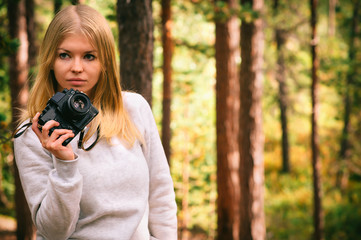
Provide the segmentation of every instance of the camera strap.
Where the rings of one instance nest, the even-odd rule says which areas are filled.
[[[22,135],[32,124],[32,122],[30,122],[25,124],[19,128],[14,132],[13,137],[16,138]]]
[[[84,149],[83,141],[85,130],[86,128],[81,131],[80,134],[78,142],[78,148],[87,151],[91,150],[96,144],[98,142],[100,133],[100,129],[98,125],[97,131],[96,135],[97,133],[96,139],[89,147],[85,148]]]
[[[100,134],[100,129],[98,126],[97,131],[97,135],[96,139],[89,147],[85,148],[84,147],[83,145],[83,141],[85,130],[84,128],[80,133],[78,144],[78,148],[87,151],[91,150],[96,144],[98,142]],[[32,122],[30,122],[23,125],[14,132],[13,135],[14,138],[17,138],[23,134],[32,124]]]

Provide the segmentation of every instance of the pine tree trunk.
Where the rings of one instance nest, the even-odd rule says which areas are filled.
[[[25,0],[18,1],[8,1],[7,12],[8,10],[9,28],[9,33],[11,38],[19,38],[20,45],[16,53],[9,57],[9,73],[12,110],[12,128],[15,128],[19,119],[20,109],[24,108],[26,104],[28,96],[28,88],[27,84],[28,70],[28,50],[27,27],[26,19]],[[26,240],[35,239],[35,229],[32,223],[31,215],[26,201],[20,181],[19,176],[15,160],[14,162],[15,194],[15,204],[17,220],[17,239]]]
[[[142,94],[151,106],[152,98],[152,85],[153,63],[153,46],[154,42],[153,35],[153,24],[151,0],[138,1],[118,0],[117,3],[117,16],[119,31],[120,70],[122,85],[125,90],[131,90]]]
[[[356,66],[355,61],[357,49],[356,47],[358,39],[359,31],[359,14],[361,2],[360,0],[356,0],[353,4],[353,15],[351,25],[351,32],[349,42],[348,59],[351,64],[349,64],[349,69],[347,74],[346,81],[344,101],[344,114],[343,118],[344,124],[341,138],[339,158],[340,158],[340,166],[337,175],[336,182],[336,186],[343,190],[347,187],[348,179],[345,167],[345,160],[349,159],[351,152],[349,139],[350,129],[350,118],[352,113],[353,95],[354,95],[352,83],[355,81],[354,77],[356,74]]]
[[[311,45],[312,67],[312,84],[311,88],[312,108],[312,120],[311,118],[312,126],[311,142],[312,150],[312,159],[313,179],[314,201],[314,236],[316,240],[324,239],[323,235],[324,227],[322,204],[321,172],[321,163],[319,157],[319,143],[318,128],[317,124],[318,122],[319,108],[318,95],[319,87],[317,71],[318,71],[319,63],[317,52],[317,12],[318,0],[310,0],[311,16]]]
[[[264,42],[262,12],[264,5],[263,0],[242,0],[241,4],[249,4],[256,11],[260,11],[260,17],[250,22],[243,21],[241,27],[241,57],[242,61],[240,75],[240,97],[241,101],[240,112],[239,138],[240,158],[240,187],[241,191],[240,198],[240,239],[246,240],[257,239],[264,240],[266,236],[264,206],[264,170],[263,153],[264,139],[262,127],[262,105],[261,105],[263,73],[262,74]]]
[[[239,239],[239,229],[240,225],[239,208],[240,195],[239,170],[238,123],[239,125],[239,81],[238,70],[236,60],[239,55],[239,25],[236,16],[231,16],[225,22],[220,19],[216,20],[216,36],[215,47],[216,51],[215,55],[216,61],[216,113],[217,119],[216,123],[217,135],[217,190],[218,194],[217,205],[217,239]],[[227,0],[226,2],[232,9],[237,4],[235,0]]]
[[[277,26],[275,30],[275,36],[277,48],[277,61],[276,80],[278,81],[279,85],[278,99],[280,108],[280,117],[282,133],[282,172],[286,173],[290,172],[289,147],[288,132],[287,106],[288,102],[287,89],[285,67],[284,45],[286,41],[286,31]],[[275,0],[274,3],[274,7],[275,17],[280,14],[278,9],[279,1]]]
[[[329,0],[329,6],[328,23],[328,35],[332,37],[335,36],[336,22],[336,4],[337,0]]]
[[[62,6],[63,1],[61,0],[54,0],[54,5],[53,3],[54,9],[54,15],[58,12],[59,12]]]
[[[162,33],[163,55],[163,99],[162,130],[162,141],[166,156],[169,164],[170,164],[171,150],[171,144],[170,146],[171,138],[171,130],[170,126],[171,118],[171,109],[172,87],[172,68],[171,64],[172,62],[173,46],[171,32],[172,25],[171,16],[171,9],[170,0],[162,0]]]
[[[29,78],[31,82],[34,80],[34,73],[37,59],[38,51],[38,46],[36,40],[36,32],[37,34],[36,28],[35,17],[34,0],[26,0],[26,16],[27,28],[28,44],[29,42],[28,50],[28,54],[29,74]]]
[[[85,0],[71,0],[71,4],[73,5],[84,4],[85,2]]]

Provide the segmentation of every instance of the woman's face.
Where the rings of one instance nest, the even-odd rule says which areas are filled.
[[[56,58],[52,69],[53,69],[58,86],[58,91],[61,91],[65,88],[69,89],[72,88],[84,92],[90,97],[91,91],[98,81],[101,73],[101,64],[98,57],[99,52],[83,34],[70,34],[62,41],[57,49]]]

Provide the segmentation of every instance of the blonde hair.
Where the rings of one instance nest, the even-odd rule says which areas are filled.
[[[105,138],[109,143],[112,136],[119,136],[129,147],[133,145],[136,140],[141,140],[142,138],[138,130],[130,119],[123,105],[122,94],[118,69],[116,62],[114,37],[106,20],[98,11],[86,5],[76,5],[74,6],[69,6],[59,11],[49,25],[40,48],[38,73],[30,93],[27,109],[22,116],[23,121],[34,116],[37,112],[41,112],[45,107],[47,102],[55,93],[58,89],[56,80],[53,71],[51,70],[56,57],[56,50],[61,42],[70,34],[79,33],[84,34],[97,49],[99,53],[98,55],[101,66],[101,73],[97,84],[93,87],[91,96],[93,105],[99,110],[98,116],[93,120],[88,133],[84,136],[84,141],[88,140],[99,128],[99,138]]]

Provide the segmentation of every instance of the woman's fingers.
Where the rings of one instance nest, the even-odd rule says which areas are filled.
[[[39,111],[34,117],[32,121],[32,129],[38,137],[40,140],[41,134],[41,132],[38,127],[38,119],[40,115]]]
[[[42,136],[43,134],[44,138],[47,136],[49,136],[49,133],[52,128],[57,127],[60,125],[59,123],[53,120],[51,120],[47,122],[41,127],[42,131]]]
[[[33,119],[32,128],[35,133],[38,137],[44,148],[53,148],[57,145],[61,145],[64,141],[70,137],[74,137],[74,133],[71,130],[67,129],[55,129],[51,132],[51,129],[58,127],[60,125],[57,121],[51,120],[47,122],[42,126],[38,125],[38,121],[40,114],[41,113],[37,113],[34,117]],[[51,133],[49,136],[50,131]]]
[[[37,113],[33,119],[32,128],[44,148],[51,152],[54,156],[60,159],[67,160],[71,160],[75,158],[71,145],[63,146],[62,144],[66,139],[71,138],[75,136],[71,130],[67,129],[56,129],[60,124],[53,120],[51,120],[45,123],[44,126],[39,126],[38,121],[40,114],[41,113]],[[49,134],[50,130],[55,128],[50,135]]]
[[[62,144],[66,139],[74,137],[74,133],[70,130],[68,131],[71,131],[66,133],[66,134],[59,135],[61,136],[57,138],[54,142],[58,145],[62,145]]]
[[[66,139],[70,137],[74,137],[74,133],[70,130],[66,129],[55,129],[52,133],[49,138],[49,141],[54,142],[60,142],[58,141],[62,139],[64,140],[59,143],[61,143],[66,140]]]

